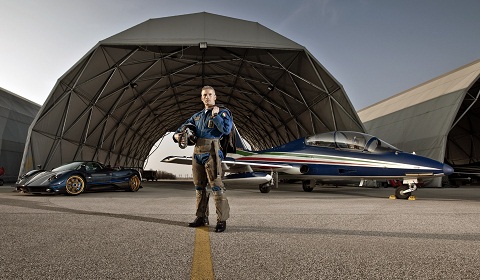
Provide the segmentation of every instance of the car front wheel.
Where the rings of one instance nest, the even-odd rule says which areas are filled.
[[[76,175],[72,175],[74,176],[69,177],[66,182],[66,190],[67,194],[72,195],[77,195],[81,194],[84,190],[85,188],[85,184],[84,179],[80,176]]]

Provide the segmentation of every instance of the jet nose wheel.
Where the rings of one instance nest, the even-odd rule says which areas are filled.
[[[411,195],[410,187],[407,185],[403,185],[398,187],[395,189],[395,197],[398,199],[408,199]]]

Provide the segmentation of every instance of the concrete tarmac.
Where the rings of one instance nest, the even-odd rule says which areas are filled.
[[[446,188],[442,189],[424,188],[414,192],[415,201],[387,199],[395,190],[391,188],[318,187],[310,193],[303,192],[300,184],[281,184],[279,189],[273,189],[269,194],[261,194],[257,187],[245,188],[229,187],[227,192],[232,214],[223,233],[213,233],[216,217],[212,200],[210,204],[210,225],[208,234],[211,252],[200,256],[211,259],[214,279],[480,279],[480,187]],[[197,229],[186,227],[194,219],[195,195],[192,182],[143,182],[144,187],[137,192],[109,191],[72,196],[32,195],[17,193],[9,186],[0,187],[0,279],[198,279],[198,275],[192,274],[193,258]]]

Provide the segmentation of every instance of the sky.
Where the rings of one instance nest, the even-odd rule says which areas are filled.
[[[304,46],[343,86],[355,109],[359,110],[476,60],[480,59],[480,1],[476,0],[282,0],[178,0],[174,1],[154,0],[0,0],[0,87],[41,105],[47,98],[58,79],[100,41],[149,19],[201,12],[206,12],[256,22]],[[164,151],[171,151],[171,136],[166,139],[149,160],[148,167],[170,171],[176,174],[190,171],[189,167],[172,169],[157,165]],[[180,150],[185,154],[190,154],[191,150]]]

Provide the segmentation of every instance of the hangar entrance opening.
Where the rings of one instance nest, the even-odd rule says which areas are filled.
[[[445,157],[445,162],[451,165],[457,171],[463,170],[476,167],[476,171],[480,171],[480,104],[479,100],[480,96],[480,79],[478,79],[466,93],[455,118],[453,125],[448,135]]]

